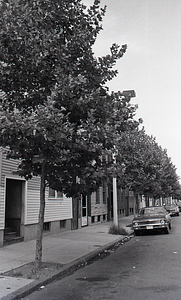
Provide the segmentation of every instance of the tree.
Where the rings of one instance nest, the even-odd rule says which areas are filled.
[[[100,8],[100,1],[95,0],[93,5],[87,10],[80,0],[50,0],[46,1],[40,0],[29,1],[25,0],[14,1],[10,0],[2,0],[0,7],[1,18],[0,23],[0,81],[1,99],[0,130],[1,134],[0,141],[2,147],[8,147],[8,158],[20,159],[19,174],[27,179],[34,175],[41,178],[39,225],[38,225],[35,261],[41,262],[42,252],[42,231],[44,218],[45,198],[45,186],[47,185],[63,192],[70,196],[83,192],[87,193],[94,190],[97,184],[99,171],[103,164],[101,158],[113,148],[113,139],[115,135],[112,129],[115,122],[119,123],[119,128],[124,127],[127,122],[133,122],[132,110],[127,101],[121,101],[119,94],[109,95],[108,90],[105,86],[106,82],[116,76],[117,72],[113,67],[118,59],[122,57],[126,50],[126,44],[120,48],[117,44],[112,44],[110,55],[96,59],[92,51],[92,47],[101,29],[101,22],[105,12],[105,8]],[[80,184],[76,183],[75,177],[80,176],[85,175]],[[115,111],[115,104],[120,106]]]
[[[127,131],[121,135],[118,148],[117,167],[117,175],[119,179],[118,184],[122,187],[130,187],[135,193],[144,194],[146,197],[150,195],[155,198],[160,197],[167,197],[178,191],[178,181],[179,179],[176,173],[176,169],[171,160],[167,155],[167,151],[157,144],[156,139],[146,134],[144,128],[140,130],[137,128],[131,131]]]

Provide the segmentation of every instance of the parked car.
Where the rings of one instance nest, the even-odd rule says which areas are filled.
[[[132,222],[132,227],[134,231],[135,235],[139,235],[141,232],[153,230],[160,230],[168,234],[170,229],[171,229],[171,216],[163,206],[157,206],[153,207],[147,207],[140,209],[139,213],[134,218]]]
[[[179,216],[179,209],[178,205],[177,205],[174,203],[173,203],[169,205],[165,205],[165,209],[169,212],[171,216],[175,216],[173,215],[178,216]]]
[[[177,204],[179,208],[179,212],[181,212],[181,201],[179,201],[181,200],[177,201]]]

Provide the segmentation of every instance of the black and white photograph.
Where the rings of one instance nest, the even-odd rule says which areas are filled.
[[[181,300],[181,133],[181,0],[0,0],[0,300],[7,300],[163,300]]]

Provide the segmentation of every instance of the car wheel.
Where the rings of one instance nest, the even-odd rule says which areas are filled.
[[[179,213],[177,213],[177,216],[179,216]]]
[[[139,236],[140,234],[140,230],[135,230],[134,232],[135,236]]]
[[[164,232],[167,234],[169,234],[169,226],[165,228]]]
[[[169,229],[171,229],[171,223],[169,223]]]

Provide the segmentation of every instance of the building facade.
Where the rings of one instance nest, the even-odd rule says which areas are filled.
[[[37,227],[40,203],[40,177],[34,177],[30,180],[26,180],[14,173],[17,171],[19,163],[17,160],[7,160],[2,148],[0,151],[0,247],[9,242],[10,238],[13,237],[17,241],[27,241],[36,238]],[[62,193],[54,190],[50,188],[46,188],[45,195],[45,203],[44,230],[43,235],[56,234],[68,230],[74,230],[82,227],[101,222],[105,222],[113,220],[113,198],[112,185],[108,186],[104,184],[96,190],[97,191],[87,196],[81,195],[81,198],[68,198]],[[128,190],[118,190],[118,217],[126,216],[134,213],[135,209],[135,203],[134,194]]]
[[[25,241],[32,239],[35,239],[40,205],[40,177],[34,177],[28,181],[15,174],[18,167],[18,162],[15,160],[7,160],[1,149],[0,154],[0,246],[2,247],[7,240],[14,234],[16,237],[20,237]],[[46,203],[45,207],[44,230],[44,235],[58,233],[64,230],[71,230],[72,210],[72,198],[68,198],[62,194],[47,188],[45,195],[45,199]]]

